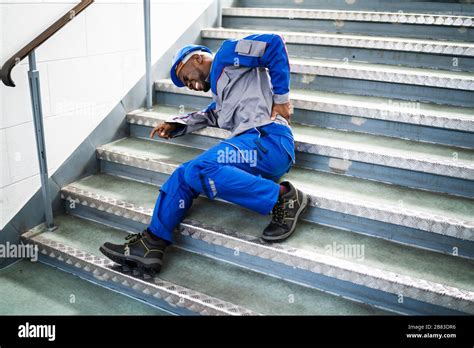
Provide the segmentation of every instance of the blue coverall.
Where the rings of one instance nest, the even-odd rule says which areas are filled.
[[[279,185],[276,181],[291,168],[295,161],[294,141],[291,129],[288,123],[283,117],[278,115],[275,121],[271,121],[271,111],[273,103],[281,104],[289,101],[290,70],[288,57],[284,41],[280,36],[271,34],[249,35],[241,40],[226,40],[214,57],[208,79],[211,85],[213,102],[204,110],[170,118],[167,122],[176,122],[183,126],[173,133],[173,137],[189,133],[206,126],[223,128],[232,132],[230,138],[222,141],[192,160],[184,163],[176,169],[162,187],[156,202],[152,218],[148,228],[154,234],[172,243],[173,229],[182,221],[194,198],[203,193],[211,200],[218,196],[222,199],[239,205],[261,214],[269,214],[278,200],[279,192]]]

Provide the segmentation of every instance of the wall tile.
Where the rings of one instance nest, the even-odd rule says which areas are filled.
[[[0,181],[0,187],[3,187],[10,184],[11,183],[10,164],[9,166],[8,155],[6,138],[6,134],[5,130],[0,130],[0,157],[1,169],[0,176],[1,174]]]
[[[111,4],[97,3],[89,8],[86,14],[87,41],[88,45],[88,54],[93,55],[116,52],[126,50],[135,49],[139,47],[143,47],[143,20],[142,9],[138,4],[134,5],[125,5],[117,3]]]
[[[54,4],[30,3],[14,3],[2,6],[4,35],[4,48],[0,54],[0,61],[4,61],[31,41],[37,35],[49,27],[52,23],[63,15],[71,6],[71,4],[60,3]],[[61,48],[56,48],[56,56],[61,56]]]
[[[29,86],[28,77],[28,66],[24,65],[17,65],[12,71],[12,78],[15,83],[16,87],[6,87],[2,85],[0,92],[3,102],[0,109],[2,114],[0,129],[7,128],[27,122],[31,122],[33,119]],[[42,99],[42,103],[43,117],[48,117],[51,113],[48,77],[48,73],[46,64],[37,64],[37,68],[40,76],[40,87]]]
[[[44,124],[46,137],[46,150],[48,158],[48,166],[57,167],[64,162],[67,158],[81,142],[85,139],[92,129],[92,117],[95,108],[92,107],[73,111],[46,119]]]
[[[23,124],[8,128],[5,131],[6,139],[8,150],[8,160],[10,168],[11,178],[12,182],[19,181],[36,174],[39,172],[39,168],[37,156],[35,135],[34,132],[33,122]]]
[[[109,54],[61,61],[48,63],[49,82],[51,94],[51,115],[59,115],[74,110],[89,108],[93,106],[111,101],[117,102],[124,92],[122,81],[122,75],[120,54]]]
[[[2,228],[27,202],[40,187],[40,178],[38,174],[7,186],[1,190],[0,199],[0,215],[3,219]]]

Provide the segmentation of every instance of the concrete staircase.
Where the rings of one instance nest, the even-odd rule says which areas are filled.
[[[97,248],[105,241],[123,242],[125,234],[139,232],[148,225],[160,187],[176,167],[228,136],[225,130],[207,128],[171,141],[147,138],[151,129],[171,115],[203,108],[210,102],[210,95],[177,88],[168,80],[155,81],[157,103],[152,111],[135,110],[127,114],[130,136],[99,147],[96,153],[102,171],[62,187],[61,194],[67,213],[55,217],[59,229],[50,233],[41,225],[23,234],[23,241],[39,245],[42,261],[110,289],[128,295],[174,314],[239,315],[270,314],[474,314],[474,80],[473,5],[455,1],[425,1],[343,0],[268,1],[244,0],[237,7],[223,9],[223,28],[203,28],[201,42],[215,51],[224,39],[239,38],[251,33],[263,31],[279,32],[286,40],[291,61],[292,79],[291,97],[295,107],[293,126],[297,150],[296,166],[285,177],[310,195],[311,203],[293,237],[282,243],[269,245],[258,238],[269,219],[224,201],[199,197],[176,233],[177,243],[166,256],[164,270],[155,278],[141,278],[133,270],[120,267],[102,256]]]

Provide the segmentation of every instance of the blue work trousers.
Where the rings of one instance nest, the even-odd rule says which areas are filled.
[[[269,214],[277,201],[279,194],[279,185],[276,181],[291,168],[295,161],[294,142],[291,130],[288,126],[275,123],[271,123],[264,126],[253,128],[232,138],[220,142],[192,160],[181,164],[164,184],[161,189],[155,205],[153,215],[148,228],[154,234],[169,242],[173,242],[173,230],[183,219],[187,211],[191,207],[193,200],[203,193],[211,200],[217,197],[244,207],[261,214]]]

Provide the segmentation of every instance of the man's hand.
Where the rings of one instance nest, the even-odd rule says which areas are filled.
[[[177,123],[169,123],[165,122],[157,126],[152,130],[150,134],[150,138],[152,138],[156,135],[160,136],[159,137],[168,139],[172,138],[172,137],[171,133],[176,130],[179,126],[179,124]]]
[[[291,123],[291,116],[293,113],[293,107],[290,101],[289,103],[281,104],[273,104],[272,109],[271,120],[275,120],[278,114],[282,116],[290,123]]]

